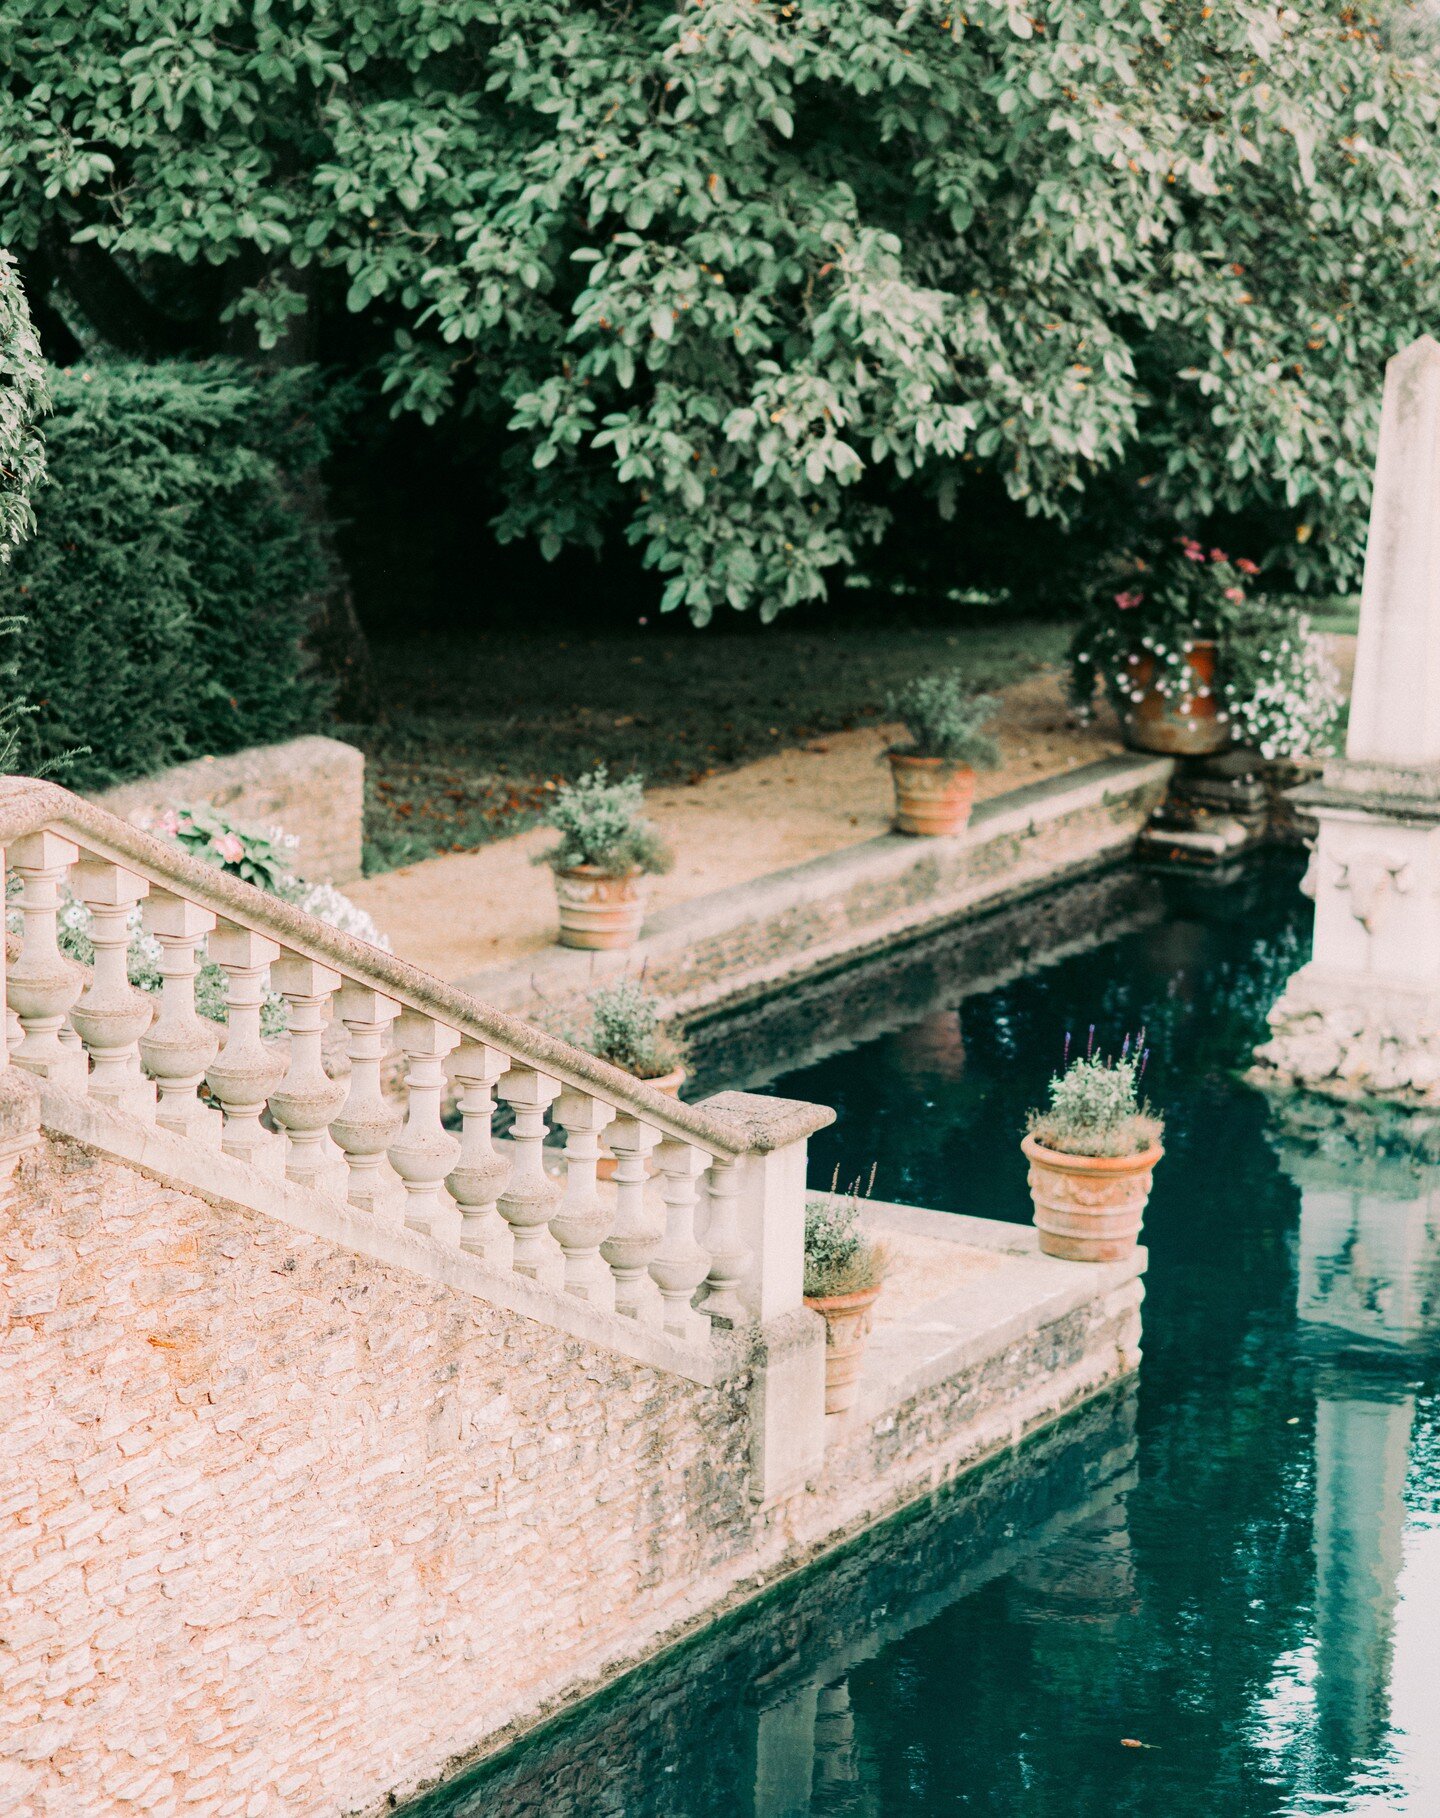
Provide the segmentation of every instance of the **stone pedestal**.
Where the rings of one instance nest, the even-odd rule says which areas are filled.
[[[1440,1105],[1440,344],[1425,336],[1388,362],[1346,755],[1327,763],[1321,779],[1294,792],[1296,804],[1316,816],[1318,833],[1306,885],[1316,904],[1314,958],[1294,977],[1269,1017],[1274,1035],[1256,1053],[1261,1075],[1346,1098],[1381,1097],[1416,1105]]]
[[[1283,1082],[1350,1098],[1385,1097],[1416,1105],[1440,1105],[1440,771],[1381,772],[1380,767],[1339,760],[1327,765],[1322,781],[1296,791],[1297,802],[1315,815],[1320,828],[1304,887],[1315,900],[1314,958],[1293,977],[1269,1017],[1273,1036],[1256,1051],[1259,1065]]]

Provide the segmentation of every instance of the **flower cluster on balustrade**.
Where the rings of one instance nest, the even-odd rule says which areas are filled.
[[[19,881],[23,935],[6,971],[9,1060],[58,1086],[221,1153],[264,1174],[344,1201],[364,1216],[404,1226],[691,1343],[705,1339],[713,1320],[736,1325],[747,1317],[739,1291],[751,1256],[739,1233],[735,1158],[666,1135],[600,1093],[563,1085],[524,1059],[393,1000],[369,983],[296,952],[49,830],[15,839],[6,856]],[[136,910],[159,951],[159,998],[133,985],[127,961]],[[195,995],[202,946],[226,979],[224,1027],[198,1013]],[[88,908],[92,966],[62,952],[58,918],[71,897]],[[332,1018],[345,1029],[349,1079],[333,1079],[324,1064],[323,1037]],[[284,999],[288,1036],[267,1040],[261,1014],[272,992]],[[596,1180],[602,1137],[616,1161],[613,1194]],[[386,1062],[394,1047],[404,1058],[399,1095],[386,1090]],[[458,1089],[459,1133],[447,1128],[442,1111],[451,1079]],[[497,1098],[513,1113],[509,1138],[494,1139]],[[707,1214],[703,1245],[696,1236],[702,1183]]]

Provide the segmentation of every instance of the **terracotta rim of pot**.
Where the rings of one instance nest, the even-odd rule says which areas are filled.
[[[1164,1156],[1163,1144],[1158,1140],[1149,1148],[1129,1156],[1082,1156],[1052,1149],[1042,1144],[1029,1133],[1022,1138],[1022,1151],[1033,1160],[1060,1171],[1081,1174],[1118,1175],[1152,1169]]]
[[[843,1294],[824,1296],[803,1296],[806,1305],[823,1314],[827,1311],[844,1311],[863,1306],[873,1301],[880,1293],[884,1284],[882,1280],[868,1288],[856,1290]]]
[[[650,1077],[631,1075],[642,1083],[671,1097],[678,1097],[678,1093],[688,1075],[688,1071],[684,1065],[680,1065],[663,1075]]]
[[[893,766],[907,765],[928,769],[947,769],[953,773],[973,772],[974,766],[961,760],[954,760],[919,754],[899,748],[890,747],[885,754]]]
[[[576,866],[558,868],[556,875],[621,882],[637,879],[645,874],[641,866],[633,866],[626,870],[618,872],[609,871],[595,865],[588,863]]]

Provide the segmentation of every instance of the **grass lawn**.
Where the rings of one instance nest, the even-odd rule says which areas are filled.
[[[638,768],[650,782],[676,781],[737,765],[787,744],[880,718],[889,692],[918,671],[959,664],[980,689],[1000,686],[1062,659],[1069,632],[1064,624],[998,616],[952,626],[711,627],[701,631],[671,622],[594,638],[532,634],[423,635],[375,644],[375,657],[388,708],[382,724],[336,728],[367,754],[366,869],[380,871],[517,832],[537,818],[553,785],[603,761],[619,774]]]

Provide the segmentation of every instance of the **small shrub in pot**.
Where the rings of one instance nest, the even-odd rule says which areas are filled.
[[[583,1044],[596,1056],[664,1090],[678,1090],[684,1078],[685,1043],[664,1025],[658,1000],[638,979],[628,978],[598,990],[591,995],[592,1021],[589,1039]]]
[[[1128,1037],[1118,1060],[1089,1052],[1070,1061],[1050,1081],[1048,1106],[1030,1113],[1022,1148],[1030,1164],[1029,1182],[1042,1252],[1069,1260],[1099,1262],[1119,1260],[1135,1249],[1156,1163],[1162,1158],[1163,1121],[1139,1095],[1146,1057],[1142,1039],[1132,1047]]]
[[[807,1201],[804,1237],[804,1299],[826,1321],[826,1413],[839,1415],[853,1406],[858,1396],[860,1368],[870,1331],[873,1306],[882,1286],[888,1257],[885,1245],[864,1233],[860,1218],[861,1192],[858,1181],[847,1193],[816,1194]]]
[[[888,751],[896,793],[898,831],[932,837],[959,832],[968,821],[974,797],[976,768],[992,768],[999,760],[998,746],[985,729],[998,708],[994,698],[973,693],[958,669],[914,678],[888,701],[889,712],[906,726],[907,742]]]
[[[545,820],[562,836],[558,844],[538,858],[555,872],[560,921],[560,944],[592,951],[630,946],[638,936],[643,917],[642,878],[669,870],[672,855],[658,829],[644,814],[643,779],[637,774],[612,781],[604,764],[560,787]]]

